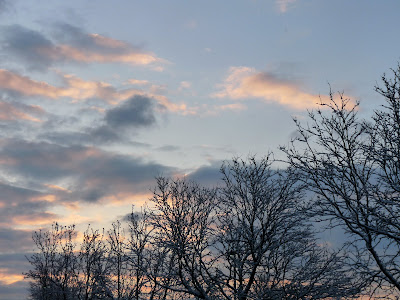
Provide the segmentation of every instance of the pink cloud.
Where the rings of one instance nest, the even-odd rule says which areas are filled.
[[[41,213],[37,213],[30,215],[24,215],[14,216],[12,219],[12,223],[13,223],[19,226],[23,225],[27,225],[29,226],[33,225],[35,226],[42,225],[46,225],[50,224],[56,220],[60,218],[60,216],[51,212],[43,212]]]
[[[20,75],[4,69],[0,69],[0,88],[11,90],[26,96],[39,96],[51,99],[58,99],[64,97],[71,98],[75,101],[85,100],[92,98],[99,98],[111,104],[117,104],[136,95],[145,96],[153,98],[169,111],[180,114],[186,115],[194,113],[192,108],[187,107],[186,103],[173,103],[166,97],[157,93],[159,89],[154,89],[154,85],[149,85],[149,91],[131,88],[122,89],[118,89],[106,82],[85,80],[74,75],[68,74],[59,74],[63,82],[63,86],[54,86],[42,81],[37,81],[25,76]],[[18,118],[29,118],[29,116],[20,114]],[[14,115],[17,116],[17,110]]]
[[[10,269],[0,268],[0,284],[10,285],[17,282],[22,281],[23,281],[25,277],[24,276],[23,274],[18,274],[12,273],[12,270]]]
[[[4,69],[0,69],[0,88],[16,91],[24,95],[29,96],[43,96],[54,99],[59,97],[60,88],[58,88],[41,81],[36,81],[32,80],[28,77],[20,75]]]
[[[0,120],[5,121],[21,120],[25,120],[35,122],[40,122],[42,121],[38,118],[32,115],[33,114],[43,114],[44,110],[37,106],[26,106],[26,111],[11,104],[6,102],[0,102]]]
[[[325,102],[329,100],[329,96],[315,94],[305,91],[298,83],[285,79],[278,78],[274,74],[265,72],[260,72],[252,68],[244,67],[231,67],[228,75],[223,84],[219,85],[222,89],[218,92],[213,94],[214,97],[221,98],[241,99],[256,98],[264,100],[265,102],[278,103],[285,106],[299,110],[316,107],[321,101]]]
[[[61,44],[53,46],[43,46],[37,50],[39,52],[55,61],[69,60],[86,63],[125,63],[133,65],[147,65],[157,63],[165,63],[166,61],[149,52],[146,52],[136,49],[129,44],[125,42],[106,37],[98,34],[86,34],[85,37],[91,43],[92,47],[87,47],[76,45]]]

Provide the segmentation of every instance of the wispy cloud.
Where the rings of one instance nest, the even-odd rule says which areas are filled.
[[[221,98],[241,99],[258,98],[271,103],[275,102],[295,109],[303,109],[315,107],[321,100],[325,101],[328,100],[328,96],[320,95],[307,92],[295,81],[280,78],[272,73],[264,72],[260,72],[255,69],[246,67],[231,67],[228,75],[221,86],[220,84],[221,90],[213,94],[214,97]]]

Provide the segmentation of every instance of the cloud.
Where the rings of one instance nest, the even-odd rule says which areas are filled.
[[[185,81],[181,81],[179,86],[178,91],[181,91],[186,89],[190,89],[192,85],[191,82]]]
[[[53,204],[54,198],[56,196],[46,194],[39,191],[28,188],[24,188],[13,185],[6,182],[0,182],[0,227],[6,227],[14,224],[25,225],[27,224],[38,225],[38,223],[47,223],[51,222],[57,218],[57,216],[47,211]],[[4,237],[4,232],[0,230],[0,240],[1,240],[2,233]],[[7,163],[2,160],[2,164]],[[2,251],[0,246],[0,253]]]
[[[165,109],[171,112],[186,115],[196,114],[195,108],[190,108],[184,103],[176,103],[172,102],[166,97],[162,95],[154,93],[159,91],[152,86],[149,87],[153,90],[148,92],[143,90],[130,88],[124,89],[119,89],[106,82],[85,80],[74,75],[68,74],[59,74],[63,84],[62,86],[54,86],[42,81],[37,81],[30,78],[5,69],[0,69],[0,89],[13,92],[26,97],[44,97],[50,99],[70,98],[76,101],[91,99],[100,99],[114,105],[131,98],[135,96],[150,97],[158,102],[157,108],[163,110]]]
[[[6,253],[10,251],[15,252],[19,252],[28,251],[32,249],[32,230],[25,230],[2,227],[0,229],[0,253]],[[0,254],[0,267],[2,264],[1,259],[5,257]],[[23,271],[25,270],[21,270],[21,272]]]
[[[108,125],[115,128],[138,127],[146,127],[152,125],[156,122],[155,113],[154,115],[155,105],[154,100],[150,98],[142,96],[134,96],[119,106],[109,110],[106,112],[105,119]]]
[[[211,165],[206,166],[202,166],[193,171],[186,176],[187,180],[191,180],[196,182],[203,186],[211,187],[215,187],[222,184],[222,176],[220,171],[221,165],[221,161],[213,161]]]
[[[73,75],[67,74],[60,74],[62,81],[64,85],[57,87],[42,81],[37,81],[25,76],[18,74],[5,69],[0,69],[0,89],[12,91],[24,96],[38,96],[53,99],[57,99],[65,97],[74,99],[75,100],[84,100],[92,98],[96,98],[101,99],[113,104],[129,98],[135,95],[143,95],[147,93],[143,91],[135,89],[123,89],[119,90],[105,82],[97,81],[88,81]],[[168,102],[168,100],[161,96],[155,95],[153,96],[164,102]]]
[[[24,280],[23,272],[27,272],[31,267],[25,256],[26,255],[32,255],[28,252],[22,253],[22,251],[32,250],[33,244],[31,237],[31,232],[22,232],[19,230],[12,230],[8,233],[6,233],[10,239],[2,239],[1,236],[4,232],[4,230],[0,230],[0,244],[5,246],[1,247],[5,252],[0,251],[0,294],[2,299],[15,300],[28,298],[29,284],[27,280]],[[14,251],[19,251],[19,253],[5,253],[11,249]],[[23,239],[23,243],[16,241],[16,237]],[[15,234],[15,237],[12,235]]]
[[[123,193],[147,193],[153,187],[155,176],[162,174],[169,175],[175,169],[130,155],[122,155],[104,151],[94,147],[76,146],[65,147],[54,144],[43,142],[38,143],[21,140],[8,140],[3,143],[0,152],[1,169],[23,184],[34,184],[43,186],[43,181],[47,184],[61,186],[71,192],[55,191],[49,188],[47,192],[57,195],[55,201],[77,201],[82,200],[93,202]],[[48,205],[50,201],[38,201],[33,203]]]
[[[42,71],[59,62],[92,63],[120,63],[132,65],[152,65],[165,63],[166,61],[157,57],[154,53],[147,52],[126,42],[114,39],[98,34],[85,33],[82,29],[69,24],[57,24],[54,36],[54,40],[37,31],[18,25],[4,26],[2,32],[2,49],[8,54],[21,60],[27,65],[29,69]]]
[[[296,1],[297,0],[276,0],[276,4],[278,8],[281,13],[286,13],[290,6],[293,6]]]
[[[29,69],[36,70],[44,70],[51,66],[53,62],[49,57],[41,53],[42,49],[46,49],[54,47],[52,41],[48,39],[41,33],[18,25],[4,26],[1,31],[2,35],[1,44],[0,44],[3,51],[11,56],[20,59],[24,65],[28,66]]]
[[[43,128],[47,128],[51,126],[52,130],[41,132],[38,136],[39,139],[49,141],[61,145],[70,145],[74,144],[89,145],[93,145],[114,143],[118,142],[127,145],[143,147],[148,147],[149,145],[132,141],[129,138],[135,135],[139,129],[147,128],[153,126],[157,121],[157,113],[166,111],[164,106],[159,104],[154,98],[143,96],[135,96],[128,99],[116,106],[104,111],[101,115],[102,119],[96,119],[93,122],[94,125],[67,131],[59,130],[59,126],[43,124]],[[53,128],[57,129],[54,132]]]
[[[168,152],[171,152],[180,150],[181,148],[175,145],[163,145],[165,146],[161,146],[157,148],[156,149],[156,150]]]
[[[280,78],[272,73],[264,72],[260,72],[252,68],[244,67],[231,67],[228,75],[223,84],[219,85],[223,88],[212,96],[219,98],[243,99],[254,98],[263,99],[265,102],[276,103],[295,109],[303,109],[316,107],[320,101],[326,101],[330,98],[327,96],[321,96],[304,91],[298,83],[290,80]]]
[[[148,85],[149,83],[150,82],[146,80],[130,79],[126,81],[125,84],[138,85]]]
[[[6,121],[25,120],[35,122],[40,122],[42,121],[38,118],[46,113],[41,107],[32,105],[27,105],[20,103],[11,103],[5,102],[0,100],[0,121]]]
[[[22,95],[29,96],[42,96],[54,99],[59,97],[63,90],[62,88],[58,88],[54,86],[50,85],[46,83],[33,80],[28,77],[20,75],[4,69],[0,69],[0,88],[16,92]]]

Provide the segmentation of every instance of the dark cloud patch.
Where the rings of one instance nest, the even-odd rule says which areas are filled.
[[[192,180],[198,183],[203,186],[212,187],[216,187],[222,185],[222,175],[220,171],[221,166],[223,162],[213,162],[213,164],[209,166],[203,166],[190,173],[187,175],[187,179]]]
[[[145,127],[153,125],[156,121],[154,112],[155,106],[154,100],[148,97],[140,96],[134,96],[126,101],[121,105],[115,108],[111,109],[106,113],[105,120],[108,125],[112,127],[120,128],[139,127]]]
[[[92,116],[90,123],[94,125],[80,124],[77,126],[79,119],[71,116],[68,120],[64,117],[47,115],[48,122],[43,123],[42,131],[36,138],[60,145],[100,145],[118,143],[140,147],[149,147],[151,145],[134,141],[131,139],[136,135],[137,130],[150,127],[157,123],[156,113],[165,108],[156,102],[153,98],[144,96],[135,96],[125,101],[120,105],[107,110],[104,115],[98,116]],[[72,128],[76,129],[62,131],[58,128]]]
[[[137,147],[142,148],[151,148],[150,144],[130,140],[126,134],[122,134],[122,132],[118,132],[106,126],[101,126],[99,127],[85,129],[84,128],[85,132],[81,131],[53,131],[40,133],[37,137],[40,140],[64,146],[79,145],[93,146],[96,145],[105,145],[115,143]]]
[[[11,56],[21,60],[28,69],[33,70],[41,71],[45,70],[53,64],[52,58],[45,54],[45,49],[54,49],[54,44],[40,32],[17,25],[4,26],[0,31],[2,35],[1,46],[2,50]]]
[[[33,250],[34,246],[32,239],[32,231],[7,228],[0,228],[0,254],[0,269],[5,267],[4,265],[8,262],[10,263],[15,260],[17,262],[13,266],[13,270],[19,265],[18,262],[22,260],[21,254],[17,254],[19,253]],[[20,270],[21,272],[24,270]]]
[[[14,186],[3,183],[0,182],[0,202],[4,203],[7,202],[11,202],[11,198],[14,203],[21,203],[27,200],[28,199],[40,196],[41,194],[40,192],[24,188]]]
[[[4,300],[15,300],[28,299],[29,284],[28,281],[24,280],[25,281],[18,281],[14,283],[10,284],[5,284],[0,281],[0,291],[1,299]]]
[[[81,167],[84,173],[83,176],[74,189],[76,191],[72,196],[91,202],[94,202],[108,196],[116,196],[121,193],[134,194],[146,193],[154,187],[155,183],[155,177],[161,174],[170,175],[174,170],[170,168],[154,162],[144,162],[143,160],[122,155],[114,155],[112,156],[99,158],[99,157],[90,158],[81,163]]]
[[[84,133],[85,136],[87,136],[87,141],[91,141],[91,143],[98,144],[107,144],[117,142],[122,142],[127,140],[125,136],[121,136],[121,133],[110,127],[105,125],[100,125],[102,126],[92,128],[88,128],[87,133]]]
[[[171,152],[180,150],[180,147],[173,145],[163,145],[165,146],[158,147],[156,150],[164,151],[167,152]]]
[[[70,187],[71,193],[59,196],[65,200],[76,200],[81,199],[93,202],[107,196],[123,193],[146,193],[154,184],[154,177],[161,174],[169,175],[176,170],[154,162],[148,162],[136,157],[127,155],[120,155],[104,151],[94,147],[78,146],[71,146],[67,147],[43,142],[36,143],[18,140],[9,140],[0,151],[0,161],[8,161],[8,164],[3,164],[2,168],[22,181],[29,181],[38,183],[45,182],[52,182],[56,180],[67,180],[72,183]]]
[[[31,266],[27,260],[25,256],[30,256],[34,247],[34,243],[31,237],[29,247],[29,251],[27,246],[26,249],[28,250],[20,249],[13,249],[18,252],[12,253],[0,253],[0,270],[6,271],[10,274],[16,274],[20,275],[25,272],[29,270]],[[22,298],[25,299],[27,298]]]
[[[118,142],[126,144],[131,144],[126,138],[126,136],[122,136],[117,132],[106,126],[101,126],[96,128],[88,128],[82,129],[85,131],[52,131],[44,132],[40,133],[37,137],[39,139],[50,143],[54,143],[61,146],[84,145],[90,146],[91,145],[100,145],[113,143]]]
[[[8,11],[12,8],[12,2],[8,0],[0,0],[0,14],[4,13]]]
[[[2,166],[4,168],[15,173],[32,179],[34,178],[43,180],[55,178],[61,178],[69,176],[73,173],[73,169],[77,159],[84,154],[84,147],[76,146],[68,148],[53,144],[43,142],[39,143],[36,143],[23,140],[17,140],[11,139],[3,147],[0,152],[0,157],[11,162]]]

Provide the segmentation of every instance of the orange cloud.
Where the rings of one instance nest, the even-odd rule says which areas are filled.
[[[259,98],[267,102],[274,102],[296,109],[303,109],[316,107],[321,101],[325,102],[329,100],[329,96],[322,96],[305,92],[297,83],[287,80],[278,78],[272,74],[264,72],[259,72],[253,68],[243,67],[230,67],[229,74],[221,86],[222,90],[212,95],[218,98],[224,98],[226,97],[234,99]]]
[[[27,226],[36,225],[34,226],[41,225],[46,225],[50,224],[56,220],[57,220],[61,217],[59,215],[49,212],[42,212],[44,213],[40,213],[32,215],[23,215],[12,217],[13,221],[12,221],[15,225],[20,226],[29,225]]]
[[[7,272],[10,270],[4,269],[0,269],[0,283],[5,283],[3,284],[9,285],[15,283],[19,281],[23,281],[24,279],[24,275],[20,274],[11,274]]]

